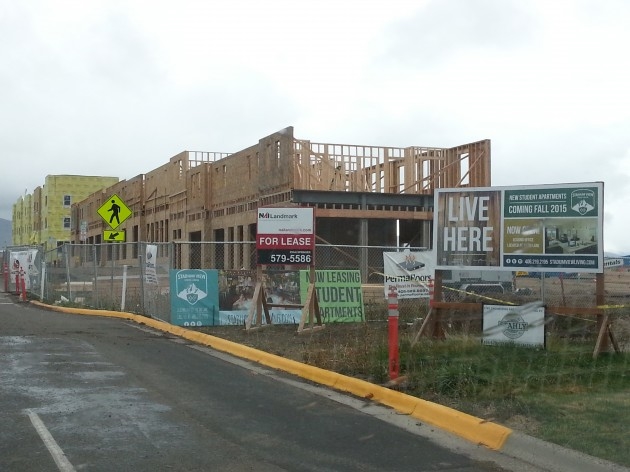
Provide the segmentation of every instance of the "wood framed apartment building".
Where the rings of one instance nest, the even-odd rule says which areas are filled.
[[[491,185],[491,152],[490,139],[448,148],[414,146],[398,147],[317,143],[295,138],[292,126],[260,139],[258,143],[235,153],[184,151],[170,158],[169,162],[145,174],[121,181],[74,204],[72,210],[72,239],[74,243],[94,244],[103,242],[103,232],[110,228],[97,211],[114,193],[131,209],[131,215],[118,229],[126,231],[126,242],[230,242],[255,241],[258,208],[269,206],[309,206],[315,208],[317,244],[393,247],[403,243],[415,247],[430,247],[433,216],[433,193],[436,188],[470,187],[486,187]],[[213,268],[235,269],[255,267],[252,245],[242,250],[228,251],[219,261],[214,251],[196,257],[180,253],[175,256],[175,266],[181,268]],[[137,250],[126,251],[119,258],[137,258]]]

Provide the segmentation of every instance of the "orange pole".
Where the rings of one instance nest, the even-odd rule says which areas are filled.
[[[26,290],[25,277],[23,273],[21,275],[21,299],[22,301],[26,301],[27,299]]]
[[[389,371],[390,381],[399,377],[399,357],[398,334],[398,323],[399,315],[397,289],[395,285],[389,285],[388,304],[388,330],[389,352]]]

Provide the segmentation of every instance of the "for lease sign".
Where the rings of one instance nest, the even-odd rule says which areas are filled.
[[[436,192],[434,241],[437,254],[437,269],[462,268],[483,268],[501,270],[534,268],[540,271],[599,272],[603,271],[603,182],[536,186],[455,189],[441,189]]]
[[[314,261],[313,254],[315,245],[314,224],[314,213],[312,208],[260,208],[258,212],[257,237],[256,236],[257,258],[258,264],[273,265],[312,265]]]

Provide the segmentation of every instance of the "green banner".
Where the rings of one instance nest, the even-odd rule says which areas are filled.
[[[564,188],[560,187],[549,189],[529,189],[505,190],[504,203],[504,218],[554,217],[570,217],[574,218],[598,216],[598,199],[601,198],[597,187],[572,187]]]
[[[355,322],[364,320],[364,310],[360,272],[356,270],[315,270],[316,279],[315,285],[323,323],[340,322]],[[310,271],[303,269],[300,273],[300,288],[301,302],[305,304],[309,283]]]

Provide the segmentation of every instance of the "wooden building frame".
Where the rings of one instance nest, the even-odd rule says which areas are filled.
[[[316,207],[316,219],[351,222],[356,229],[356,238],[348,243],[359,245],[392,245],[392,227],[401,220],[404,232],[421,235],[417,245],[429,248],[433,211],[433,194],[436,189],[450,187],[486,187],[491,185],[491,149],[489,139],[448,148],[414,146],[396,147],[318,143],[294,137],[292,126],[260,139],[255,145],[233,153],[184,151],[174,156],[164,165],[95,193],[72,207],[72,243],[101,243],[103,231],[108,228],[96,211],[110,195],[117,194],[133,212],[119,229],[126,231],[128,242],[212,241],[217,242],[255,241],[257,208],[272,205],[295,204]],[[174,254],[174,265],[179,268],[212,267],[228,269],[252,267],[253,256],[244,249],[219,260],[210,252],[197,259],[186,253]],[[338,244],[333,224],[318,225],[323,231],[317,234],[318,240]],[[378,220],[387,230],[378,235],[370,231],[369,220]],[[122,255],[128,259],[138,258],[135,250]],[[81,227],[88,229],[81,235]]]

